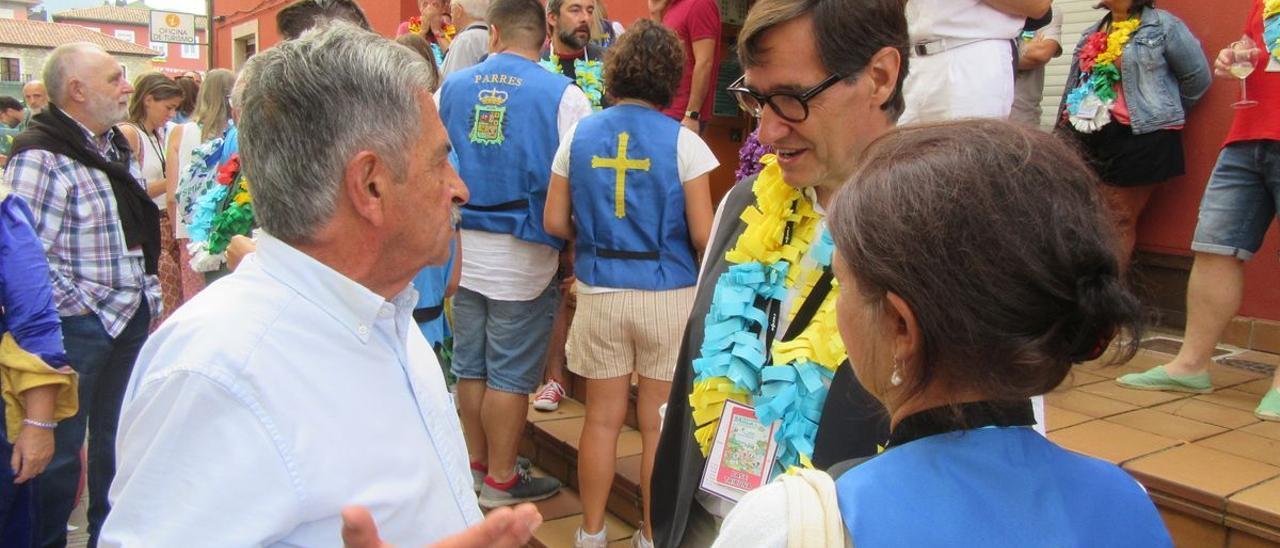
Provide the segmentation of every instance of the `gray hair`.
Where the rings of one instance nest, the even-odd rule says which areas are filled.
[[[307,243],[334,214],[345,167],[354,154],[369,149],[383,159],[398,178],[405,177],[411,147],[422,136],[420,98],[429,92],[429,69],[421,57],[389,40],[345,22],[336,22],[306,32],[297,40],[283,42],[252,57],[237,83],[247,82],[236,106],[241,110],[239,137],[243,168],[252,190],[256,218],[267,232],[288,243]]]
[[[453,3],[458,5],[471,17],[480,20],[485,20],[490,4],[490,0],[454,0]]]
[[[73,42],[57,47],[47,58],[43,67],[42,75],[50,100],[56,104],[63,104],[67,92],[66,85],[72,75],[80,66],[78,59],[80,54],[91,52],[99,52],[106,53],[104,49],[97,45],[89,42]]]

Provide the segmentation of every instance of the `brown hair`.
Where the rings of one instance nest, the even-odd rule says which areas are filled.
[[[201,129],[201,143],[222,135],[228,127],[231,118],[231,109],[227,98],[234,86],[236,79],[236,74],[226,69],[213,69],[207,73],[201,86],[192,117],[192,121],[196,122]]]
[[[278,12],[276,16],[276,24],[283,40],[297,39],[304,32],[328,20],[344,20],[356,25],[365,30],[372,30],[363,11],[354,0],[298,0]]]
[[[157,71],[150,71],[137,76],[133,84],[135,91],[130,100],[128,110],[128,121],[142,128],[146,114],[145,109],[145,98],[149,96],[156,101],[163,101],[175,98],[183,99],[183,90],[172,79]]]
[[[547,18],[543,5],[537,0],[494,0],[491,4],[485,18],[492,28],[497,28],[500,39],[505,47],[520,46],[535,50],[540,49],[547,39]]]
[[[640,99],[664,108],[670,104],[680,81],[684,64],[684,52],[679,39],[673,31],[662,25],[646,19],[641,19],[619,37],[618,41],[605,53],[605,75],[606,88],[610,96],[616,99]]]
[[[829,224],[840,256],[857,280],[859,293],[841,298],[861,298],[877,311],[890,290],[908,303],[919,325],[922,347],[918,363],[903,371],[905,399],[938,382],[953,389],[970,388],[992,399],[1014,400],[1048,392],[1060,384],[1074,363],[1097,358],[1114,335],[1127,331],[1113,362],[1131,358],[1140,336],[1140,304],[1121,280],[1112,234],[1091,168],[1070,148],[1049,134],[998,121],[966,121],[895,129],[868,148],[863,165],[835,199]]]
[[[900,53],[901,63],[894,95],[881,107],[895,119],[904,111],[903,83],[908,71],[909,53],[909,38],[903,0],[759,0],[750,10],[738,36],[738,54],[743,67],[757,66],[762,53],[759,42],[762,36],[775,26],[806,16],[812,18],[815,46],[823,66],[832,73],[842,75],[848,83],[857,77],[877,52],[886,47],[897,49]]]
[[[195,108],[196,102],[200,87],[194,78],[183,76],[175,80],[183,92],[183,100],[177,108],[177,112],[187,117],[191,116]]]
[[[433,92],[441,86],[441,74],[440,69],[436,64],[435,56],[431,49],[431,45],[426,38],[419,34],[407,33],[396,38],[395,41],[399,44],[409,48],[422,57],[426,62],[429,68],[430,78],[432,83],[430,91]]]

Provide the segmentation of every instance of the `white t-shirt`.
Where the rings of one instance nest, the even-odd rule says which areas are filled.
[[[719,166],[718,160],[705,142],[695,133],[682,125],[677,138],[677,173],[682,184],[704,175]],[[576,128],[576,124],[562,138],[552,165],[552,173],[568,178],[571,159],[571,146]],[[578,279],[574,290],[582,294],[593,294],[624,291],[629,289],[592,286]]]
[[[513,301],[528,301],[537,298],[548,287],[557,269],[559,251],[547,245],[524,241],[512,235],[473,230],[462,230],[462,267],[460,285],[494,300]],[[562,138],[579,120],[592,112],[589,100],[577,86],[569,85],[562,95],[557,117],[558,135]],[[434,97],[438,106],[439,96],[438,90]]]

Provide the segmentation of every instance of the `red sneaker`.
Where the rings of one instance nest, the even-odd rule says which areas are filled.
[[[536,410],[549,412],[557,410],[560,402],[565,395],[565,391],[561,384],[553,379],[548,381],[538,393],[532,405]]]

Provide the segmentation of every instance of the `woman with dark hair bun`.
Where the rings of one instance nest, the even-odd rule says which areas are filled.
[[[570,370],[588,379],[586,421],[580,441],[579,478],[584,520],[575,544],[587,548],[607,545],[603,518],[614,472],[617,439],[626,415],[633,372],[639,375],[636,412],[643,443],[641,481],[646,525],[650,523],[648,487],[658,440],[659,406],[668,399],[683,330],[693,304],[699,261],[709,235],[713,217],[708,174],[719,163],[700,137],[659,111],[671,102],[683,70],[683,50],[674,32],[652,21],[640,20],[607,52],[605,82],[615,105],[583,119],[564,136],[554,160],[543,220],[548,234],[575,242],[576,315],[569,333]],[[637,530],[633,546],[652,546],[652,531]]]
[[[802,471],[748,494],[725,520],[717,546],[786,546],[787,542],[825,534],[825,546],[849,538],[855,546],[1171,546],[1171,540],[1150,498],[1132,477],[1115,465],[1068,451],[1035,432],[1028,398],[1059,386],[1076,363],[1100,358],[1115,338],[1111,361],[1128,360],[1136,350],[1141,306],[1124,284],[1113,248],[1115,236],[1106,218],[1091,170],[1073,151],[1050,135],[1004,122],[970,121],[898,129],[871,146],[860,170],[834,200],[829,224],[837,254],[832,263],[840,288],[837,306],[838,326],[858,382],[887,408],[892,431],[885,450],[875,457],[837,464],[828,473]],[[792,517],[800,499],[840,515],[825,527],[804,527]]]

